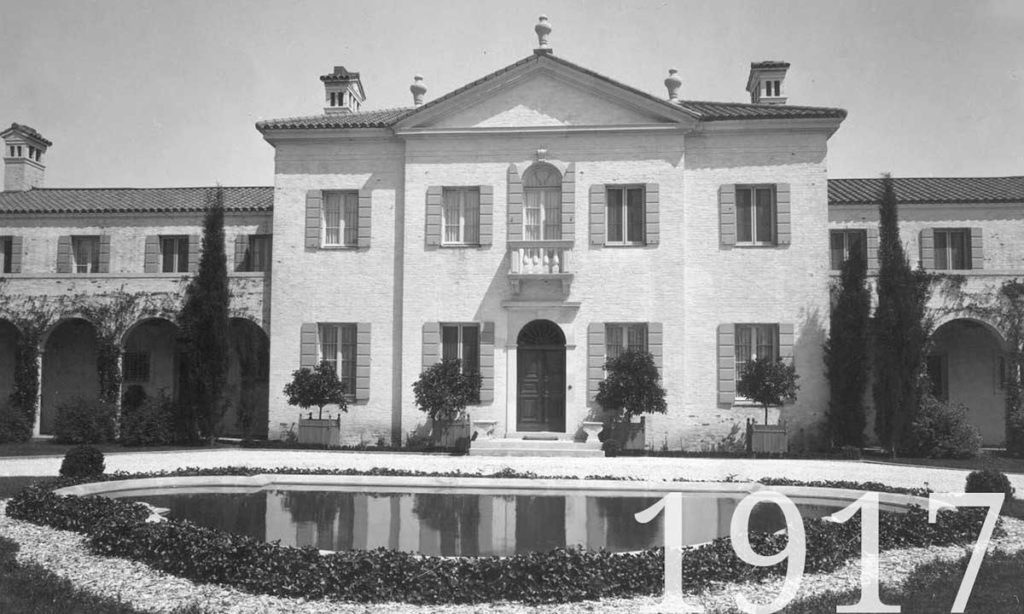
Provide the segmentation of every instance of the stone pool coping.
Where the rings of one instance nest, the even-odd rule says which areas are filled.
[[[361,492],[433,492],[437,490],[453,490],[466,494],[488,494],[497,491],[507,495],[565,492],[584,494],[624,494],[635,496],[680,492],[686,495],[715,494],[748,494],[763,490],[775,491],[799,502],[807,504],[844,506],[859,498],[865,491],[860,490],[802,486],[769,486],[754,482],[683,482],[585,479],[461,477],[408,476],[364,476],[281,474],[266,473],[249,476],[187,476],[159,477],[95,482],[57,489],[56,494],[76,496],[115,495],[119,497],[172,494],[183,491],[216,493],[251,492],[271,488],[283,490],[315,489],[322,490],[348,490],[357,489]],[[928,506],[928,498],[898,493],[878,493],[882,508],[905,507],[911,505]]]

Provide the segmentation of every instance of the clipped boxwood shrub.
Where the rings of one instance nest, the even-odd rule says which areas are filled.
[[[913,452],[919,456],[929,458],[949,458],[958,459],[973,458],[979,454],[981,446],[981,437],[979,431],[968,419],[966,407],[961,404],[955,404],[943,401],[927,394],[921,401],[920,408],[911,428],[914,445]]]
[[[55,442],[60,443],[80,444],[85,443],[106,443],[114,440],[116,410],[113,404],[97,400],[89,400],[77,398],[58,405],[55,426]]]
[[[95,552],[142,561],[157,569],[200,582],[215,582],[251,592],[312,599],[327,598],[368,603],[399,601],[421,604],[472,603],[507,600],[536,604],[660,594],[663,584],[663,552],[660,548],[625,554],[569,548],[504,557],[455,558],[423,556],[384,549],[340,552],[322,557],[316,549],[284,547],[179,521],[145,524],[142,505],[94,497],[61,497],[36,486],[17,495],[7,506],[11,517],[86,533]],[[879,543],[882,550],[898,547],[969,543],[976,537],[987,510],[979,508],[941,511],[936,523],[929,524],[927,511],[913,506],[906,514],[880,513]],[[682,574],[684,587],[693,591],[705,587],[708,581],[741,582],[782,575],[786,566],[754,567],[737,558],[729,538],[721,538],[685,553]],[[860,518],[859,514],[842,525],[815,518],[804,520],[808,544],[806,571],[811,573],[831,571],[860,553]],[[786,545],[787,535],[751,532],[750,543],[762,555],[776,552]],[[423,474],[376,468],[371,474]],[[233,468],[238,473],[268,471],[259,469]],[[322,473],[354,474],[352,470],[328,470]],[[514,472],[500,472],[500,477],[524,477]],[[191,469],[186,474],[214,471]],[[118,474],[125,479],[141,476]]]
[[[11,407],[10,404],[3,404],[0,408],[0,443],[19,442],[27,441],[31,438],[32,432],[32,425],[24,413],[15,408]]]
[[[130,409],[123,407],[120,436],[121,443],[126,446],[149,446],[168,445],[174,442],[174,425],[176,406],[167,396],[162,396],[155,398],[146,398],[137,406]]]
[[[1016,490],[1011,484],[1008,477],[1002,472],[994,469],[974,470],[967,476],[965,487],[965,492],[970,493],[1004,493],[1008,502],[1013,496]]]
[[[91,445],[78,445],[68,450],[65,455],[59,471],[61,476],[68,477],[84,477],[101,475],[105,469],[104,456],[101,451]]]

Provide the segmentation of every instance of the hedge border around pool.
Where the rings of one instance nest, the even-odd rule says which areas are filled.
[[[145,523],[148,512],[143,505],[99,497],[58,496],[53,489],[87,482],[177,476],[283,474],[420,476],[425,477],[579,479],[569,476],[543,476],[508,469],[494,473],[428,472],[375,468],[370,470],[222,467],[135,474],[121,473],[90,479],[57,479],[28,487],[8,502],[7,513],[12,518],[85,534],[93,552],[145,562],[152,567],[193,581],[223,584],[252,593],[370,603],[399,601],[416,604],[468,604],[503,600],[537,604],[608,598],[660,595],[663,585],[663,549],[657,548],[637,553],[617,554],[571,548],[503,557],[430,557],[382,549],[321,555],[316,549],[286,547],[178,521]],[[941,512],[937,524],[928,524],[926,510],[913,506],[907,514],[880,514],[879,542],[882,551],[900,547],[965,544],[976,538],[985,514],[984,508]],[[683,585],[690,590],[704,589],[709,582],[743,582],[784,574],[785,564],[763,568],[749,566],[736,556],[728,536],[687,551],[683,559]],[[807,538],[806,573],[828,572],[860,553],[860,515],[844,524],[805,519]],[[885,491],[927,496],[924,489],[898,489],[872,483],[834,482],[798,482],[782,479],[766,479],[759,482],[768,485],[858,488],[881,487]],[[754,533],[749,540],[756,551],[766,555],[779,550],[786,544],[786,535]],[[630,479],[588,475],[586,479]]]

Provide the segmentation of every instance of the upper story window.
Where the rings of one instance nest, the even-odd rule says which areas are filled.
[[[357,324],[319,324],[319,339],[320,361],[328,364],[338,373],[339,379],[345,386],[345,395],[354,395],[356,388],[356,363],[357,341]]]
[[[324,192],[322,228],[322,246],[350,247],[358,246],[358,193],[354,191]]]
[[[606,244],[635,245],[641,245],[645,243],[645,196],[643,186],[607,186],[606,191],[606,227],[607,231]]]
[[[73,272],[83,274],[94,273],[98,273],[100,268],[100,260],[99,237],[95,236],[76,236],[71,238],[71,248],[72,268]]]
[[[479,324],[441,324],[442,359],[460,359],[461,368],[464,373],[480,373],[480,329]]]
[[[189,246],[189,238],[186,236],[166,236],[161,238],[161,246],[162,272],[166,273],[183,272],[188,272]]]
[[[523,177],[524,202],[523,215],[523,238],[529,241],[562,239],[562,175],[556,168],[546,163],[538,163],[528,168]]]
[[[10,236],[0,237],[0,270],[3,273],[8,274],[13,272],[13,240]]]
[[[935,268],[941,270],[963,270],[972,268],[971,255],[971,232],[967,229],[934,229]]]
[[[843,229],[830,231],[830,258],[832,270],[840,270],[844,262],[852,258],[857,258],[867,264],[867,253],[866,249],[867,239],[867,231],[862,229]]]
[[[610,323],[605,325],[606,358],[610,360],[619,356],[625,351],[648,351],[648,332],[647,325],[643,323],[622,324],[618,323]]]
[[[239,270],[247,272],[260,272],[267,271],[269,267],[271,252],[271,234],[255,234],[253,235],[248,235],[246,249],[243,261]]]
[[[474,245],[479,244],[480,224],[480,191],[478,187],[465,188],[444,188],[442,192],[442,222],[443,228],[442,245]]]
[[[779,359],[779,328],[777,324],[735,324],[735,362],[737,373],[742,373],[742,368],[747,362],[760,358],[775,360]]]
[[[775,190],[773,186],[736,186],[735,196],[736,200],[736,240],[737,244],[758,245],[774,245],[776,238],[775,226],[776,218]]]

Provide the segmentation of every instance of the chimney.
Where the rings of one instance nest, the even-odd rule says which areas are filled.
[[[668,91],[668,97],[670,102],[677,104],[679,104],[679,93],[682,83],[681,78],[677,77],[678,70],[673,68],[669,70],[669,76],[663,81]]]
[[[418,107],[422,105],[425,93],[428,90],[423,82],[423,77],[420,75],[414,75],[414,83],[409,87],[410,91],[413,95],[414,106]]]
[[[534,30],[538,38],[538,46],[534,51],[537,55],[548,54],[554,52],[548,43],[548,37],[552,30],[551,26],[546,15],[541,15],[538,22],[535,26]]]
[[[786,74],[790,64],[782,61],[762,61],[753,63],[752,62],[746,88],[751,97],[751,103],[772,104],[785,104],[787,99],[784,95],[783,85]]]
[[[359,73],[347,71],[344,66],[335,66],[332,73],[319,77],[325,86],[325,99],[326,105],[324,109],[326,114],[341,114],[359,111],[361,105],[365,100],[365,93],[362,86]]]
[[[0,138],[4,139],[4,160],[5,164],[4,181],[4,191],[24,191],[43,186],[45,166],[43,162],[43,156],[51,143],[35,130],[28,126],[13,123],[9,128],[0,133]]]

